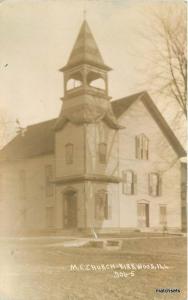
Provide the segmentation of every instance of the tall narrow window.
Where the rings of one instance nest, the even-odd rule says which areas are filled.
[[[161,210],[159,211],[160,217],[160,225],[166,226],[167,224],[167,209],[166,205],[160,205],[159,209]]]
[[[20,195],[20,199],[23,200],[26,198],[26,174],[25,170],[20,170],[19,175],[19,185]]]
[[[100,143],[99,146],[99,162],[102,163],[106,163],[107,159],[107,147],[106,143]]]
[[[101,190],[97,192],[95,196],[95,218],[98,220],[106,220],[110,218],[111,212],[111,207],[109,206],[108,199],[108,195],[106,191],[105,190]]]
[[[73,162],[73,144],[69,143],[65,145],[65,153],[66,163],[68,164],[72,164]]]
[[[134,172],[130,170],[126,171],[124,171],[123,174],[123,193],[129,195],[133,195],[135,193],[136,179],[136,174],[134,174]]]
[[[54,208],[52,207],[47,207],[46,210],[46,223],[48,228],[50,228],[54,226]]]
[[[160,178],[159,174],[155,173],[150,173],[149,176],[149,194],[152,196],[159,196],[161,193],[161,176]]]
[[[45,182],[46,196],[53,196],[53,185],[52,181],[53,177],[53,172],[52,165],[46,165],[45,168]]]
[[[138,222],[138,226],[141,227],[149,227],[149,204],[145,203],[138,203],[137,206]]]
[[[143,134],[140,134],[142,135],[136,136],[136,158],[139,159],[144,160],[148,160],[149,156],[149,141],[147,137]]]

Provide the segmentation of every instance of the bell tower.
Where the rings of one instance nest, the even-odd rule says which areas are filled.
[[[64,89],[63,108],[63,116],[77,123],[84,122],[92,122],[101,117],[109,110],[109,102],[110,98],[108,94],[108,73],[111,69],[104,62],[100,52],[86,20],[84,20],[77,38],[67,63],[60,71],[64,73]]]
[[[71,223],[71,216],[69,221],[65,220],[69,218],[68,207],[69,203],[77,203],[78,210],[75,214],[78,222],[76,226],[80,228],[85,228],[99,226],[103,226],[101,220],[95,221],[95,197],[103,197],[105,216],[104,224],[109,225],[112,221],[115,227],[118,223],[117,214],[111,220],[110,213],[113,208],[117,211],[118,207],[118,199],[117,201],[119,177],[118,176],[118,133],[120,128],[112,109],[110,99],[108,92],[108,73],[111,69],[104,62],[100,52],[86,20],[84,20],[70,56],[66,65],[59,70],[64,73],[64,93],[62,109],[55,125],[55,146],[56,168],[56,189],[57,199],[61,199],[63,193],[64,208],[59,208],[59,211],[64,210],[65,214],[63,217],[67,225]],[[109,206],[106,204],[108,192],[112,199],[108,199]],[[68,195],[75,195],[71,199],[67,200]]]

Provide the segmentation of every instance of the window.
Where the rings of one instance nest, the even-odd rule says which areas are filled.
[[[110,218],[111,212],[111,207],[109,207],[108,199],[108,195],[106,191],[105,190],[101,190],[97,192],[95,196],[95,216],[96,220],[106,220]]]
[[[134,172],[130,170],[126,171],[124,171],[123,174],[123,193],[129,195],[131,195],[135,193],[136,181],[136,174],[134,174]]]
[[[45,168],[45,184],[46,196],[53,196],[53,183],[51,182],[53,178],[53,174],[52,165],[46,165]]]
[[[20,195],[20,199],[23,200],[26,198],[26,174],[25,170],[20,170],[19,175],[19,185]]]
[[[87,84],[92,87],[102,90],[105,90],[105,81],[101,74],[99,73],[93,72],[89,72],[87,75]]]
[[[142,135],[136,136],[136,158],[139,159],[144,160],[148,160],[149,156],[149,141],[147,137],[143,134],[140,134]]]
[[[82,74],[80,72],[76,72],[76,73],[70,75],[70,76],[66,84],[66,90],[68,91],[79,87],[82,86],[83,82]]]
[[[73,144],[69,143],[65,145],[65,153],[66,163],[68,164],[72,164],[73,162]]]
[[[53,227],[54,223],[54,208],[52,207],[47,207],[46,210],[46,223],[48,228],[49,228]]]
[[[161,193],[161,176],[160,178],[159,174],[155,173],[150,173],[149,176],[149,195],[154,196],[159,196]]]
[[[107,147],[106,143],[100,143],[99,146],[99,162],[102,163],[106,163],[107,157]]]
[[[149,218],[150,220],[149,211],[149,204],[147,203],[138,203],[137,206],[138,222],[138,226],[141,227],[149,227]]]
[[[166,226],[167,224],[167,210],[166,205],[160,205],[160,209],[159,207],[160,211],[160,225]]]

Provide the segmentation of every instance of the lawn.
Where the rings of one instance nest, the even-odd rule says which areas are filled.
[[[56,240],[39,240],[13,241],[1,242],[0,255],[0,286],[1,296],[0,300],[75,300],[80,299],[93,300],[97,299],[102,300],[113,300],[117,299],[128,300],[169,300],[186,300],[186,239],[182,237],[159,237],[139,236],[132,239],[128,238],[123,240],[123,244],[120,250],[114,250],[100,249],[88,247],[72,248],[65,248],[58,244]],[[166,265],[169,269],[154,269],[132,270],[121,270],[118,264],[124,265],[137,264],[152,265],[161,264],[162,266]],[[177,293],[156,293],[156,288],[172,288],[181,290]],[[91,270],[91,265],[99,268],[102,265],[111,265],[112,269],[100,270]],[[76,265],[78,269],[71,272],[71,265]],[[119,278],[114,278],[114,274],[116,274]],[[119,277],[121,274],[128,277]]]

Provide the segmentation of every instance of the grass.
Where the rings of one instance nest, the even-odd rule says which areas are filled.
[[[61,246],[48,247],[43,241],[33,245],[33,241],[24,241],[4,243],[0,249],[0,259],[1,272],[0,291],[4,296],[3,300],[77,300],[114,300],[118,299],[127,300],[186,300],[186,239],[182,237],[174,237],[168,238],[143,236],[143,239],[127,239],[123,241],[122,249],[117,251],[91,248],[87,247],[81,248],[64,248]],[[167,270],[142,270],[136,271],[134,277],[121,278],[115,279],[111,270],[103,271],[78,271],[72,272],[69,270],[70,264],[90,264],[94,265],[107,264],[120,264],[139,263],[165,264],[171,267]],[[155,292],[155,288],[178,288],[182,292],[171,294],[160,294]]]

